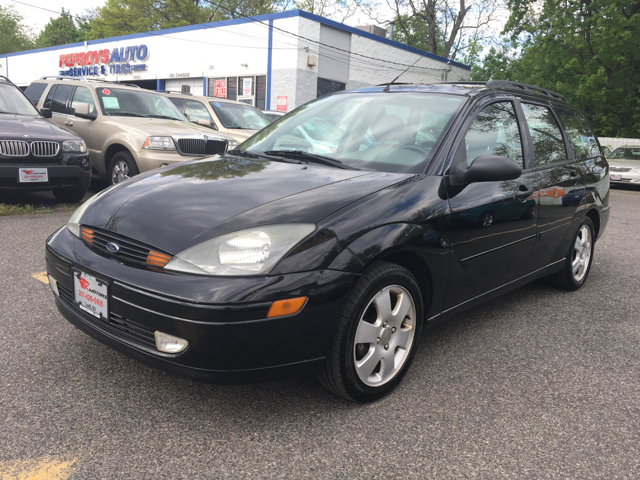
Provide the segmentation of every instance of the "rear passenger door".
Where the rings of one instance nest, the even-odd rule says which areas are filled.
[[[538,176],[540,185],[537,236],[534,258],[536,268],[541,268],[554,262],[562,260],[566,254],[564,237],[586,192],[584,172],[580,162],[576,160],[565,133],[560,127],[560,123],[549,105],[523,99],[521,105],[527,126],[527,135],[532,146],[535,164],[534,170]]]

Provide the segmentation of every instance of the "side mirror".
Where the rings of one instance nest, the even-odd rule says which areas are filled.
[[[203,118],[199,118],[196,120],[196,124],[204,126],[215,129],[217,129],[213,123],[213,122]]]
[[[91,120],[95,120],[97,117],[97,112],[95,111],[90,113],[90,107],[88,103],[83,102],[79,102],[76,106],[74,116]]]
[[[459,168],[450,175],[450,181],[452,185],[467,185],[471,183],[511,180],[517,179],[522,173],[522,169],[518,163],[507,157],[501,156],[488,155],[475,158],[471,165],[467,167],[465,162],[464,168]]]
[[[41,115],[45,118],[52,118],[52,111],[48,108],[42,108],[40,111]]]

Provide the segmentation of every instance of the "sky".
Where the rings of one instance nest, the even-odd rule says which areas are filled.
[[[14,10],[23,17],[23,23],[29,26],[35,34],[39,33],[49,21],[52,18],[57,17],[64,7],[66,11],[70,11],[72,15],[80,15],[84,13],[86,9],[100,7],[107,1],[105,0],[20,0],[20,2],[9,0],[0,0],[0,4],[4,7],[13,7]]]

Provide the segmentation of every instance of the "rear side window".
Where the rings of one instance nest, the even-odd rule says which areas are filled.
[[[52,112],[66,114],[66,106],[73,86],[69,85],[58,85],[51,89],[44,104],[44,108],[50,108]]]
[[[508,157],[516,161],[520,166],[524,168],[521,139],[514,107],[511,102],[498,102],[484,107],[473,121],[465,137],[465,143],[468,166],[479,156],[492,155]]]
[[[44,83],[34,83],[36,82],[30,84],[28,88],[26,89],[25,94],[32,104],[36,105],[40,99],[46,88],[48,84]]]
[[[558,115],[572,144],[575,151],[576,159],[583,160],[601,155],[595,136],[588,122],[584,116],[578,112],[560,108],[555,108]]]
[[[564,162],[567,158],[566,150],[561,131],[551,111],[548,107],[524,103],[522,105],[534,148],[535,161],[537,165],[546,165],[558,162]]]

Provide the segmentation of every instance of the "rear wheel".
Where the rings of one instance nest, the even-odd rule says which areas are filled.
[[[581,224],[572,238],[572,242],[566,257],[563,269],[550,277],[552,284],[557,287],[567,290],[577,290],[584,284],[589,274],[594,252],[595,232],[594,226],[592,220],[588,217],[584,217]]]
[[[109,165],[109,170],[107,178],[110,185],[121,183],[127,180],[131,177],[138,174],[139,170],[133,157],[128,151],[120,151],[114,155]]]
[[[331,353],[318,377],[325,387],[349,400],[360,402],[372,401],[383,397],[399,384],[409,367],[415,354],[423,318],[423,308],[422,299],[417,282],[409,271],[400,266],[385,262],[379,262],[366,272],[351,292],[333,340]]]
[[[64,203],[75,203],[79,202],[83,199],[85,195],[87,190],[80,187],[72,187],[70,188],[62,188],[53,190],[52,192],[55,197],[59,202]]]

